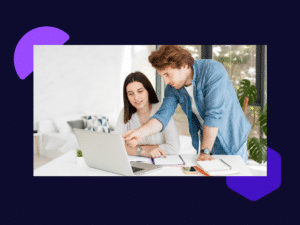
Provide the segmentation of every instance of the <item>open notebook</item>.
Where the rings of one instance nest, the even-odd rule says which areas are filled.
[[[158,158],[153,158],[155,159],[144,157],[132,156],[128,156],[130,162],[140,162],[157,165],[168,166],[176,166],[185,165],[185,163],[183,159],[182,159],[180,155],[166,155],[166,158],[165,158],[162,156]]]
[[[158,158],[154,158],[153,160],[153,164],[157,165],[168,166],[177,166],[184,165],[185,163],[183,159],[182,159],[180,155],[166,155],[166,158],[165,158],[162,156]]]
[[[239,171],[235,169],[231,168],[231,166],[226,163],[226,162],[219,159],[214,159],[216,160],[208,161],[197,161],[197,163],[201,169],[202,169],[208,174],[211,176],[225,176],[227,175],[239,173]]]

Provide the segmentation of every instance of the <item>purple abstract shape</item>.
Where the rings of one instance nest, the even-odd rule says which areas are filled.
[[[45,26],[46,27],[39,27],[29,31],[21,38],[16,47],[14,55],[14,65],[17,73],[20,79],[24,79],[33,72],[33,45],[63,45],[69,39],[69,35],[63,31],[57,28],[53,27],[49,27]]]
[[[280,154],[273,150],[267,147],[267,176],[263,177],[226,177],[227,186],[234,191],[252,201],[255,201],[261,198],[275,190],[278,189],[281,183],[281,159]]]

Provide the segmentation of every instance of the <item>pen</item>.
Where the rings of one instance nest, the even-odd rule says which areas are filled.
[[[151,157],[152,163],[153,164],[155,165],[154,159],[152,158]]]
[[[221,161],[225,164],[231,169],[233,168],[231,166],[221,159],[219,160]]]
[[[185,162],[182,158],[180,154],[179,156],[182,161],[183,161],[183,165],[185,165]]]

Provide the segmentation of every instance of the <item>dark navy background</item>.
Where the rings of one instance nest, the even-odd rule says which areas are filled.
[[[179,223],[185,224],[205,222],[211,224],[233,223],[240,224],[264,224],[268,222],[286,223],[296,221],[293,211],[293,200],[299,193],[295,191],[299,175],[299,154],[296,142],[299,138],[298,83],[299,77],[298,64],[299,42],[296,38],[293,13],[270,15],[267,7],[257,5],[253,8],[240,5],[233,11],[226,11],[222,5],[207,8],[202,5],[169,5],[165,8],[149,2],[139,9],[133,4],[130,11],[116,1],[112,5],[96,4],[81,2],[65,6],[51,2],[34,4],[13,2],[4,4],[1,11],[1,71],[2,132],[1,139],[2,161],[2,214],[9,224],[66,223],[86,224],[117,223]],[[253,202],[229,189],[226,184],[226,178],[122,177],[33,177],[33,74],[22,80],[18,77],[14,68],[14,51],[18,41],[29,31],[40,26],[52,26],[64,31],[71,37],[64,45],[138,44],[234,44],[267,45],[268,77],[268,146],[280,154],[282,161],[282,182],[280,188],[257,201]]]

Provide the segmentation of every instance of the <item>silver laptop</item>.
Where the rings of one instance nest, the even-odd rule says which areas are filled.
[[[130,162],[121,135],[92,131],[74,128],[73,130],[76,137],[86,163],[90,167],[107,171],[118,174],[124,175],[126,176],[139,175],[162,168],[162,166],[138,162]]]

